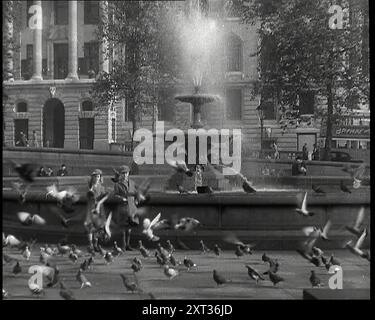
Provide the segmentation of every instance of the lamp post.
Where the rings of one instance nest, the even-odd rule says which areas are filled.
[[[262,106],[261,102],[258,107],[256,109],[258,113],[258,115],[260,122],[261,133],[260,150],[260,158],[263,158],[263,129],[264,115],[264,111],[262,107]]]

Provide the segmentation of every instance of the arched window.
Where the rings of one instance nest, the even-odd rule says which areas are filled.
[[[18,104],[17,102],[16,112],[27,112],[27,103],[25,102],[19,102]]]
[[[87,100],[83,102],[82,103],[82,111],[93,111],[93,103],[91,101]]]
[[[243,71],[242,70],[242,41],[238,36],[234,34],[230,34],[227,38],[226,50],[227,54],[227,72]]]

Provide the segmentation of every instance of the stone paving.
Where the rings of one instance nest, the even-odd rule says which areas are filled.
[[[189,271],[182,265],[178,267],[180,275],[171,280],[164,275],[163,268],[158,265],[154,256],[144,259],[138,251],[128,252],[114,260],[111,264],[107,265],[102,257],[98,254],[94,257],[95,262],[92,269],[85,272],[86,277],[93,284],[91,288],[80,289],[80,285],[75,279],[79,266],[85,257],[80,257],[76,263],[71,262],[67,256],[56,256],[52,259],[60,267],[60,277],[69,289],[73,291],[76,299],[91,300],[120,300],[149,299],[148,294],[142,294],[126,292],[119,274],[125,273],[134,280],[133,272],[131,268],[131,260],[137,256],[143,261],[143,268],[137,275],[140,286],[145,293],[151,293],[157,299],[302,299],[302,290],[311,287],[309,280],[310,270],[315,270],[325,287],[328,288],[328,280],[330,276],[324,266],[316,267],[305,260],[297,253],[292,251],[267,251],[267,255],[278,259],[280,266],[278,273],[286,280],[274,287],[267,276],[257,285],[248,275],[244,264],[249,264],[261,272],[268,270],[268,265],[260,259],[264,251],[256,251],[252,254],[237,258],[233,251],[225,251],[218,257],[212,253],[202,254],[198,251],[178,251],[174,255],[177,260],[182,261],[185,255],[196,263],[198,267]],[[27,273],[29,266],[39,264],[39,246],[35,245],[30,260],[26,261],[16,249],[3,248],[3,252],[19,260],[23,271],[15,276],[12,272],[15,262],[7,263],[3,262],[3,288],[7,290],[10,295],[8,299],[62,299],[59,294],[59,286],[45,289],[45,296],[33,297],[27,286],[27,282],[31,275]],[[357,257],[345,250],[326,251],[326,257],[333,253],[340,262],[343,270],[343,289],[370,288],[370,263],[366,260]],[[232,282],[218,287],[213,279],[213,269],[217,269],[220,273]]]

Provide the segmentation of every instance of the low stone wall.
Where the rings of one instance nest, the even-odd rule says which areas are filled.
[[[250,195],[242,193],[222,193],[210,195],[201,194],[187,195],[156,193],[152,193],[148,208],[147,216],[151,218],[161,211],[163,218],[176,222],[183,217],[192,217],[198,219],[203,225],[193,233],[186,233],[174,230],[169,230],[157,232],[161,237],[162,241],[178,237],[190,247],[198,248],[200,239],[204,240],[211,245],[218,242],[223,248],[234,248],[222,240],[226,232],[233,232],[244,242],[257,242],[257,249],[294,249],[305,237],[300,228],[307,226],[323,226],[329,218],[332,222],[332,227],[329,233],[330,237],[333,241],[318,243],[319,248],[342,248],[343,243],[352,237],[343,226],[353,224],[362,205],[366,213],[365,225],[369,225],[370,219],[370,195],[368,191],[349,194],[344,197],[338,193],[332,193],[324,195],[308,193],[308,208],[316,214],[312,217],[306,218],[298,215],[295,211],[302,199],[303,193],[294,191],[276,192],[260,192]],[[30,195],[25,205],[21,206],[13,192],[6,190],[3,194],[3,231],[24,238],[35,236],[40,240],[56,241],[67,234],[66,230],[62,227],[55,212],[56,204],[38,193]],[[76,205],[76,210],[73,215],[79,217],[80,221],[73,225],[68,233],[69,241],[81,243],[86,240],[83,222],[86,212],[85,198]],[[34,214],[39,214],[47,220],[47,225],[38,228],[22,226],[17,220],[16,212],[27,211]],[[141,235],[141,228],[136,228],[134,232],[134,241],[141,238],[149,246],[154,246]],[[114,227],[113,231],[115,239],[119,239],[118,230]]]

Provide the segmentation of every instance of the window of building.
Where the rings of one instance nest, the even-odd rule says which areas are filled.
[[[67,25],[68,23],[68,1],[62,0],[57,0],[59,1],[54,1],[55,8],[55,25]]]
[[[273,87],[264,87],[262,88],[261,97],[261,104],[263,111],[264,116],[264,120],[275,120],[276,118],[276,98],[275,91]]]
[[[235,89],[231,88],[226,90],[226,119],[229,120],[241,120],[242,112],[242,89]]]
[[[350,141],[348,140],[336,140],[336,148],[343,149],[351,148],[350,147]]]
[[[128,99],[125,99],[124,112],[124,118],[125,122],[131,122],[132,120],[134,111],[132,107],[131,109],[130,103],[129,105]]]
[[[14,141],[15,145],[20,147],[24,147],[28,146],[28,119],[14,119]]]
[[[315,95],[313,91],[304,91],[299,94],[299,105],[300,115],[307,114],[314,114],[314,99]]]
[[[16,112],[27,112],[27,103],[25,102],[19,102],[16,107]]]
[[[91,101],[87,100],[83,102],[82,103],[82,111],[93,111],[93,103]]]
[[[47,76],[48,70],[47,59],[42,59],[42,74],[43,76]]]
[[[93,149],[94,143],[94,133],[95,135],[94,128],[94,118],[80,118],[79,121],[79,131],[80,145],[80,149]]]
[[[276,69],[278,63],[277,58],[275,55],[276,49],[276,42],[273,36],[269,35],[263,35],[261,40],[260,57],[260,70],[262,74],[262,76],[266,79],[273,78],[273,76],[272,76]]]
[[[242,43],[241,39],[237,36],[233,34],[231,34],[227,39],[227,44],[226,48],[227,54],[227,72],[231,72],[242,71]]]
[[[99,22],[99,1],[84,1],[84,24],[98,24]]]
[[[175,94],[174,90],[170,89],[159,89],[158,96],[158,120],[165,121],[173,122],[174,121],[175,109],[175,102],[174,98]]]
[[[22,59],[21,64],[21,74],[23,79],[25,80],[29,80],[31,77],[33,73],[33,45],[31,44],[27,44],[26,47],[26,59]]]
[[[84,58],[79,60],[79,70],[80,74],[89,75],[97,74],[99,70],[99,43],[97,42],[87,42],[89,43],[84,43]]]
[[[109,119],[108,126],[108,130],[109,142],[112,143],[116,142],[116,118],[112,117]]]
[[[67,77],[68,73],[68,44],[66,43],[55,43],[54,46],[54,78],[57,79],[64,79]]]
[[[111,133],[112,141],[115,142],[116,142],[116,120],[117,119],[113,118],[111,120]]]

